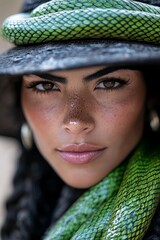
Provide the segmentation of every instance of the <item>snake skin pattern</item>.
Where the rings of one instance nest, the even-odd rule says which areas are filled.
[[[106,38],[130,40],[134,40],[138,41],[160,43],[160,11],[159,7],[149,5],[143,3],[126,0],[117,0],[113,1],[109,0],[107,1],[103,0],[99,1],[93,0],[88,1],[84,0],[78,0],[74,1],[70,0],[66,1],[58,0],[54,0],[44,4],[36,9],[30,14],[21,14],[10,17],[4,22],[2,30],[4,37],[10,41],[18,45],[26,44],[41,43],[52,41],[73,39],[90,38]]]
[[[45,240],[80,240],[84,239],[88,240],[97,239],[107,240],[142,239],[149,226],[159,201],[160,195],[160,155],[159,151],[149,153],[148,148],[142,145],[128,162],[130,163],[125,162],[108,175],[106,178],[88,191],[79,199],[75,203],[58,222],[55,227],[51,228],[45,236]],[[62,1],[58,2],[54,2],[54,7],[51,5],[54,1],[51,1],[42,7],[46,11],[42,14],[41,7],[35,10],[30,14],[17,15],[6,20],[3,26],[3,34],[8,40],[20,45],[27,44],[46,42],[54,40],[59,40],[87,38],[111,38],[129,40],[134,40],[148,42],[160,43],[160,12],[159,8],[125,0],[117,1],[94,1],[86,7],[86,5],[92,1],[82,1],[78,0],[76,6],[72,9],[73,2],[67,0],[67,4],[62,5]],[[67,6],[68,10],[64,10]]]
[[[83,240],[81,239],[90,240],[120,240],[124,239],[131,240],[138,240],[142,239],[149,226],[154,213],[158,204],[160,196],[160,152],[153,151],[151,154],[148,146],[142,143],[128,162],[126,161],[109,174],[106,178],[83,194],[64,215],[50,231],[46,235],[45,240]]]

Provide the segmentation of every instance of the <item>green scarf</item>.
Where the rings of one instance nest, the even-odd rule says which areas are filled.
[[[160,151],[158,147],[153,149],[148,144],[143,142],[134,152],[131,158],[125,161],[110,173],[100,182],[96,185],[92,187],[81,196],[64,215],[53,228],[52,226],[44,238],[44,240],[92,240],[107,239],[105,240],[142,239],[150,224],[152,218],[154,214],[160,198]]]

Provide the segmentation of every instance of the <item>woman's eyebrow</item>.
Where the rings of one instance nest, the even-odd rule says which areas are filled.
[[[34,74],[37,76],[41,78],[42,78],[52,81],[56,81],[64,84],[64,82],[65,84],[67,80],[66,79],[66,78],[61,77],[47,73],[36,73],[38,74]]]
[[[130,67],[118,66],[114,66],[110,67],[107,67],[100,70],[92,74],[85,77],[84,78],[83,80],[87,82],[91,81],[95,79],[103,76],[118,70],[123,69],[130,69]]]

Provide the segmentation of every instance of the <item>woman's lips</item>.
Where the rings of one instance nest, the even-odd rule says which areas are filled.
[[[57,149],[59,155],[66,161],[70,163],[78,164],[82,164],[90,162],[97,158],[104,150],[106,148],[100,148],[99,146],[88,144],[69,144]]]

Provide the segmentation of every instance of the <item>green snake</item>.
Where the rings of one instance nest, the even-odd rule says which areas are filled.
[[[129,161],[125,161],[120,166],[115,169],[99,183],[91,188],[82,195],[55,225],[49,229],[44,238],[46,240],[109,240],[138,240],[142,239],[151,222],[160,198],[160,150],[151,151],[146,143],[142,143]],[[53,41],[72,39],[91,38],[106,38],[130,40],[148,42],[160,43],[160,8],[138,2],[126,0],[77,0],[61,1],[55,0],[41,5],[28,14],[20,14],[9,17],[4,23],[2,30],[4,37],[18,45],[48,42]]]
[[[18,45],[40,43],[62,40],[88,38],[106,38],[138,41],[160,43],[160,8],[158,7],[130,0],[53,0],[41,5],[28,14],[20,14],[14,15],[5,20],[2,27],[2,33],[5,38]]]
[[[85,192],[72,206],[57,223],[56,225],[49,230],[44,239],[47,240],[99,240],[121,240],[125,239],[130,240],[141,240],[149,226],[152,218],[160,199],[160,152],[159,147],[152,149],[147,143],[143,142],[137,148],[130,159],[125,161],[118,167],[110,173],[100,182]]]

